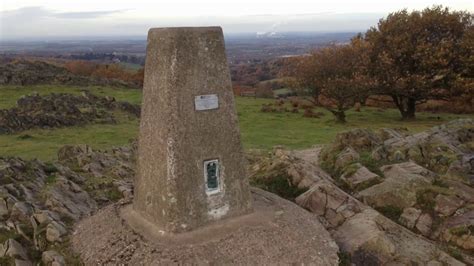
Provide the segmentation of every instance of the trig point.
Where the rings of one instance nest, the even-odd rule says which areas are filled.
[[[133,205],[122,206],[117,213],[117,205],[107,207],[81,223],[73,236],[76,249],[87,255],[83,257],[85,264],[122,262],[132,265],[140,264],[155,265],[182,264],[232,264],[255,265],[291,264],[336,265],[338,261],[336,244],[315,216],[294,204],[268,192],[255,188],[250,189],[247,182],[233,95],[226,58],[222,30],[218,27],[202,28],[160,28],[149,30],[138,153],[138,170],[135,184]],[[104,251],[104,246],[111,250]]]
[[[225,52],[223,35],[221,27],[188,28],[157,28],[149,30],[148,37],[142,112],[139,139],[138,170],[135,187],[133,208],[142,218],[166,232],[178,233],[195,229],[213,221],[249,213],[252,209],[251,198],[246,173],[230,76]]]

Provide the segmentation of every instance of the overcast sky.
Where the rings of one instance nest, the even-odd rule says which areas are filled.
[[[299,0],[237,0],[193,1],[175,0],[171,1],[121,0],[108,1],[102,0],[0,0],[0,39],[49,38],[92,36],[145,36],[149,27],[179,26],[221,25],[225,33],[283,31],[317,31],[321,32],[348,31],[364,31],[369,27],[376,24],[379,19],[391,12],[406,8],[410,10],[423,8],[437,4],[447,6],[453,9],[473,11],[473,0],[442,0],[438,1],[420,0],[383,1],[379,0],[328,0],[324,1],[316,0],[309,1]]]

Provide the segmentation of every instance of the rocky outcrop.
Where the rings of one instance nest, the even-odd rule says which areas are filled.
[[[380,176],[372,172],[367,168],[359,163],[356,163],[353,165],[342,174],[340,178],[353,190],[357,191],[361,190],[366,187],[369,187],[375,184],[380,182],[381,178]]]
[[[320,147],[308,150],[293,152],[277,149],[267,158],[254,162],[251,168],[252,178],[273,178],[278,183],[275,177],[284,175],[290,184],[307,189],[295,199],[297,204],[317,215],[319,219],[332,235],[340,247],[343,258],[350,258],[350,262],[356,265],[407,264],[418,264],[422,265],[431,264],[465,265],[451,256],[440,247],[423,236],[415,233],[391,220],[381,213],[360,201],[336,185],[336,180],[332,178],[321,169],[318,163]],[[425,215],[420,209],[413,214],[405,213],[404,218],[412,226],[421,230],[430,230],[431,224],[430,216]],[[408,164],[402,169],[411,169],[411,174],[424,174],[429,176],[430,171]],[[278,167],[269,162],[278,162]],[[468,255],[463,254],[466,260],[470,259]],[[300,180],[306,180],[303,184]]]
[[[22,260],[21,264],[41,261],[45,265],[66,265],[71,256],[64,256],[63,252],[68,251],[71,228],[77,221],[92,214],[101,206],[125,198],[128,202],[133,196],[133,189],[132,178],[135,172],[135,163],[136,143],[134,142],[129,146],[121,147],[105,151],[92,150],[88,145],[65,146],[58,151],[58,162],[45,164],[37,160],[26,161],[18,158],[0,158],[0,238],[12,238],[4,243],[0,243],[0,265],[4,260],[12,263],[16,260]]]
[[[114,115],[112,111],[119,110],[127,113],[135,117],[139,117],[140,113],[140,106],[118,101],[111,97],[99,97],[84,91],[83,95],[61,94],[53,94],[42,96],[35,94],[28,96],[24,96],[17,101],[17,106],[13,108],[0,110],[0,134],[6,134],[36,128],[50,128],[71,126],[92,123],[115,123]]]
[[[418,164],[435,172],[441,174],[445,174],[450,167],[453,172],[460,171],[461,178],[468,182],[474,171],[470,164],[473,149],[472,142],[474,139],[474,120],[470,119],[458,119],[433,128],[429,130],[412,135],[402,136],[394,136],[385,140],[383,143],[382,148],[377,150],[374,154],[374,159],[381,159],[391,161],[398,159],[405,160],[413,160]]]
[[[23,86],[27,85],[50,84],[59,84],[79,86],[105,86],[126,87],[137,88],[136,84],[127,83],[119,80],[99,78],[97,77],[87,77],[71,74],[66,68],[40,61],[31,61],[21,60],[23,61],[12,62],[5,64],[0,64],[0,85],[19,85]]]
[[[406,162],[397,164],[382,166],[381,171],[383,172],[384,178],[382,182],[359,192],[357,195],[363,202],[373,207],[394,206],[402,209],[408,207],[415,205],[417,200],[417,192],[420,190],[430,186],[434,179],[434,174],[430,171],[412,162]]]
[[[437,241],[472,252],[472,242],[474,229],[469,215],[473,211],[474,195],[473,179],[474,169],[474,147],[474,119],[459,119],[429,130],[411,135],[402,130],[383,129],[378,132],[363,131],[357,130],[344,133],[337,137],[334,142],[324,148],[322,165],[333,174],[334,179],[342,181],[337,185],[346,184],[342,188],[351,195],[414,232]],[[362,181],[376,175],[380,176],[377,181],[369,182],[362,189],[354,185],[360,180]],[[345,163],[338,161],[342,154],[355,154],[356,152],[360,155],[358,160],[354,155]]]
[[[87,177],[88,182],[83,185],[88,190],[90,195],[101,205],[106,204],[124,197],[130,200],[133,196],[133,188],[132,183],[135,170],[137,143],[133,141],[130,146],[120,147],[105,151],[97,151],[92,149],[86,145],[67,145],[62,147],[58,152],[58,159],[61,164],[77,171],[83,176]]]
[[[0,219],[0,237],[12,237],[2,244],[0,258],[8,258],[16,260],[22,265],[29,264],[37,259],[34,254],[44,251],[49,247],[65,241],[66,236],[70,230],[71,221],[91,214],[96,208],[96,202],[77,184],[72,180],[81,180],[72,171],[62,166],[51,164],[44,164],[38,160],[26,161],[16,158],[0,158],[0,204],[2,211],[2,215]]]

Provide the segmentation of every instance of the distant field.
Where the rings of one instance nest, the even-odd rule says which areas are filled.
[[[375,129],[385,127],[407,127],[410,131],[417,132],[456,118],[467,117],[474,118],[474,115],[463,115],[419,113],[416,121],[401,121],[397,110],[389,109],[381,112],[374,108],[363,108],[361,112],[348,112],[347,117],[348,123],[344,125],[335,123],[331,114],[323,109],[315,110],[326,113],[321,119],[302,117],[302,110],[299,114],[289,113],[260,113],[261,104],[272,102],[274,100],[239,97],[236,100],[244,149],[270,149],[276,145],[281,145],[291,148],[302,148],[309,147],[315,144],[322,144],[330,142],[338,132],[358,127]],[[24,158],[37,158],[47,161],[55,160],[58,148],[66,144],[88,144],[95,148],[103,149],[126,144],[131,139],[135,138],[138,132],[139,119],[132,119],[125,115],[117,113],[118,124],[97,124],[80,127],[73,127],[50,130],[32,130],[10,135],[0,135],[0,156],[20,156]],[[17,99],[26,94],[37,92],[41,94],[56,93],[71,93],[78,94],[85,88],[61,86],[0,87],[0,109],[13,107]],[[118,100],[125,100],[135,103],[141,102],[141,91],[137,90],[96,87],[88,88],[94,94],[113,96]],[[33,138],[23,138],[22,135],[29,135]]]

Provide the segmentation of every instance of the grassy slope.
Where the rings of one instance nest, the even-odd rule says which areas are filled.
[[[272,102],[272,100],[263,99],[243,98],[238,97],[237,105],[244,148],[249,149],[253,148],[268,149],[276,145],[282,145],[292,148],[302,148],[317,144],[327,143],[331,141],[337,132],[358,127],[368,128],[395,127],[405,127],[414,132],[420,131],[449,120],[461,117],[474,117],[473,115],[460,115],[419,113],[416,121],[406,122],[400,120],[398,110],[388,110],[380,112],[373,108],[367,108],[359,112],[348,112],[348,121],[346,125],[335,124],[331,114],[321,109],[326,115],[319,119],[302,117],[302,111],[298,114],[288,113],[261,113],[260,108],[262,103]],[[113,146],[123,145],[136,136],[138,131],[138,119],[131,119],[126,115],[119,113],[118,118],[119,123],[112,125],[102,125],[98,124],[81,127],[73,127],[50,130],[36,129],[10,135],[0,135],[0,156],[20,156],[27,159],[36,158],[48,161],[55,160],[57,149],[65,144],[88,144],[95,148],[109,148]],[[0,109],[14,106],[17,99],[24,95],[35,91],[42,94],[66,92],[79,94],[83,88],[62,86],[0,87]],[[119,100],[125,100],[135,103],[139,103],[141,99],[141,92],[137,90],[94,87],[88,89],[94,94],[114,96]],[[22,138],[23,135],[29,135],[33,138]]]

